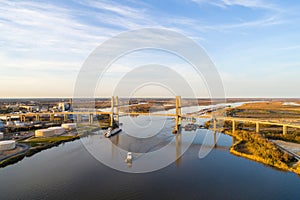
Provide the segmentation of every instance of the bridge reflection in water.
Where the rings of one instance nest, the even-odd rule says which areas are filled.
[[[111,144],[108,152],[111,151],[112,159],[118,159],[122,161],[125,160],[124,153],[123,156],[118,152],[120,152],[119,148],[127,152],[132,152],[133,156],[132,162],[128,163],[128,167],[132,167],[136,160],[148,153],[156,151],[165,146],[170,144],[171,149],[174,153],[174,160],[177,167],[179,167],[182,163],[182,155],[184,152],[184,142],[186,142],[185,136],[201,137],[201,140],[196,141],[192,142],[191,147],[201,149],[199,148],[213,149],[225,151],[228,151],[231,145],[235,142],[234,139],[231,140],[224,145],[225,143],[218,145],[217,141],[221,134],[222,133],[210,131],[206,129],[198,129],[195,131],[185,131],[181,128],[177,134],[170,134],[170,128],[174,122],[169,122],[163,130],[159,133],[149,138],[144,138],[134,137],[132,133],[127,133],[123,131],[121,133],[109,138]],[[205,141],[204,137],[205,138],[208,133],[208,140]],[[136,135],[140,134],[137,131],[135,134]],[[106,140],[108,138],[102,138]]]

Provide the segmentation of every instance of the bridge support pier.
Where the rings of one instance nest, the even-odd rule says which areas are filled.
[[[53,122],[54,120],[54,114],[50,114],[50,121]]]
[[[111,107],[110,122],[110,127],[113,127],[114,121],[114,96],[112,96],[111,99]]]
[[[79,124],[82,120],[81,114],[78,114],[76,115],[77,121]]]
[[[215,118],[213,118],[213,131],[216,132],[217,130],[217,119]]]
[[[235,120],[232,120],[232,133],[235,134],[236,126]]]
[[[259,122],[256,122],[256,133],[259,133],[260,127],[258,126],[260,126]]]
[[[116,119],[115,119],[119,127],[119,99],[117,95],[115,98],[116,115]]]
[[[111,107],[110,122],[110,127],[113,127],[116,122],[117,126],[119,126],[119,100],[117,95],[116,98],[113,96],[111,98]],[[115,109],[116,107],[116,111],[115,113]],[[116,120],[115,118],[116,115]]]
[[[64,114],[64,121],[68,121],[68,115],[66,114]]]
[[[89,114],[89,124],[92,125],[93,123],[93,114]]]
[[[287,126],[285,125],[283,125],[283,135],[286,135],[287,133]]]

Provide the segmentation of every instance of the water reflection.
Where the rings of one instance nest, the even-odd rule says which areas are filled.
[[[218,147],[217,146],[217,133],[218,132],[214,131],[214,148]]]
[[[179,167],[182,161],[182,157],[181,159],[182,155],[181,150],[182,138],[181,129],[179,129],[179,131],[176,135],[176,166]]]
[[[129,168],[133,168],[139,162],[144,162],[144,164],[146,159],[149,166],[149,162],[153,161],[153,163],[160,163],[165,160],[171,160],[170,163],[175,162],[177,167],[179,167],[182,161],[182,155],[188,147],[193,140],[196,134],[196,131],[189,132],[185,131],[180,128],[178,134],[172,134],[173,127],[175,122],[170,120],[169,120],[161,131],[157,134],[148,138],[140,137],[133,137],[134,134],[144,134],[139,131],[133,132],[130,134],[124,131],[120,132],[120,133],[109,138],[102,137],[98,137],[99,142],[95,142],[95,138],[89,138],[94,141],[94,146],[90,145],[87,148],[95,153],[97,151],[98,156],[101,155],[105,156],[108,159],[119,166],[124,170],[124,167]],[[126,162],[126,155],[128,152],[132,152],[132,156],[133,158],[131,163]],[[122,130],[124,126],[130,126],[130,124],[128,123],[122,126]],[[159,152],[162,148],[163,152]],[[88,144],[87,142],[84,143]]]

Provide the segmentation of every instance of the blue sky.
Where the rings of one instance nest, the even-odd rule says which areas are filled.
[[[53,97],[57,96],[68,97],[72,96],[77,75],[83,63],[90,53],[104,41],[125,31],[148,27],[165,28],[179,32],[191,38],[204,48],[215,64],[222,78],[227,97],[300,97],[297,91],[300,84],[300,2],[295,1],[239,0],[153,0],[141,1],[135,0],[113,1],[72,0],[60,1],[0,1],[0,97]],[[133,57],[129,57],[115,64],[115,68],[108,76],[112,83],[117,81],[113,75],[124,71]],[[110,90],[102,90],[100,96],[111,96]],[[205,93],[198,92],[198,96],[205,96]],[[174,65],[175,58],[169,63]]]

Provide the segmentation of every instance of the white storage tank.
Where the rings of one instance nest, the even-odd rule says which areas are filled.
[[[76,123],[65,123],[67,124],[62,124],[61,127],[65,128],[63,129],[71,130],[76,129],[77,125],[76,127]]]
[[[16,142],[13,140],[7,140],[5,141],[0,141],[0,151],[9,150],[11,150],[15,148],[16,146]]]
[[[50,127],[47,129],[52,130],[53,130],[55,135],[60,135],[64,133],[65,133],[65,129],[62,127]]]
[[[50,129],[38,129],[40,130],[36,130],[35,133],[35,137],[50,137],[55,135],[55,131]]]
[[[4,133],[2,132],[0,132],[0,140],[3,139],[4,135]]]

